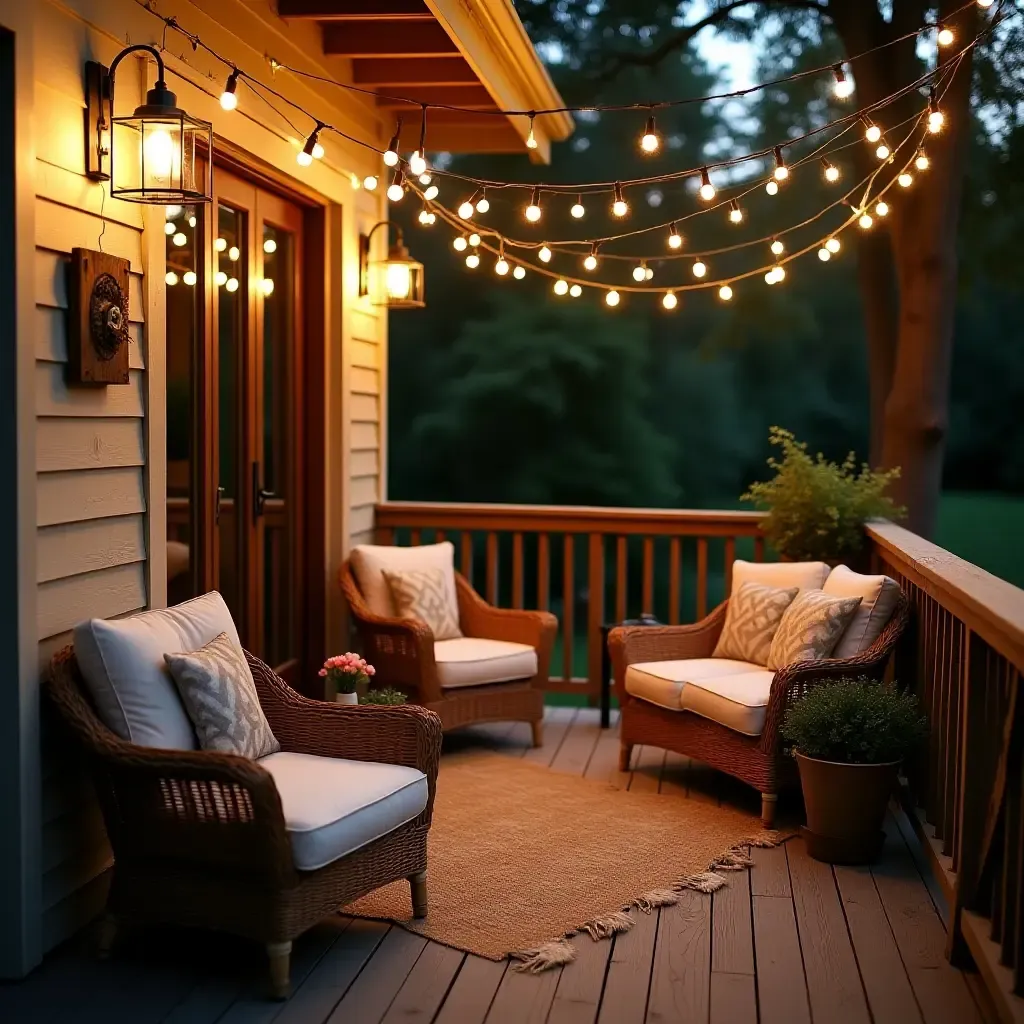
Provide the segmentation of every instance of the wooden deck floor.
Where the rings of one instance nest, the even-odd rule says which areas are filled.
[[[754,850],[755,868],[731,875],[731,884],[713,895],[684,893],[678,905],[639,918],[634,930],[602,943],[581,939],[577,962],[533,977],[416,937],[398,927],[339,916],[323,923],[295,944],[293,998],[285,1004],[264,1001],[262,951],[229,938],[185,933],[139,935],[103,964],[89,957],[86,941],[57,953],[23,983],[0,987],[0,1021],[159,1024],[412,1024],[654,1024],[660,1022],[723,1024],[970,1024],[991,1019],[976,979],[951,967],[943,957],[945,933],[941,895],[918,867],[919,852],[906,821],[891,817],[883,859],[872,869],[830,868],[809,859],[799,838],[775,850]],[[482,727],[448,739],[449,745],[485,744],[571,772],[638,790],[684,793],[692,800],[732,801],[758,813],[757,795],[704,767],[651,748],[637,749],[631,773],[616,771],[617,732],[599,730],[596,710],[549,709],[544,748],[528,749],[525,727]]]

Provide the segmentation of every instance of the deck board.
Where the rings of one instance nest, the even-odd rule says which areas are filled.
[[[21,985],[0,985],[0,1020],[110,1024],[453,1024],[652,1024],[677,1020],[705,1024],[811,1024],[847,1024],[973,1024],[982,1020],[965,975],[945,961],[941,895],[927,885],[904,832],[890,818],[884,855],[873,868],[831,868],[810,860],[798,838],[774,849],[753,848],[751,872],[729,872],[729,885],[711,896],[686,891],[677,905],[637,916],[634,928],[602,943],[577,935],[578,959],[567,967],[535,975],[446,947],[387,924],[334,915],[295,942],[292,997],[286,1004],[267,1001],[264,958],[258,946],[225,937],[145,932],[101,965],[91,958],[84,940],[55,953]],[[759,799],[696,761],[638,745],[631,771],[619,773],[617,715],[610,730],[600,730],[593,709],[548,708],[543,747],[531,748],[529,725],[493,723],[446,737],[445,750],[490,749],[623,788],[735,805],[756,817]]]

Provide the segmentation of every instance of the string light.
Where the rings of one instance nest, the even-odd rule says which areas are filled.
[[[730,222],[734,224],[738,224],[742,222],[744,218],[743,212],[737,200],[733,199],[730,203],[729,218]]]
[[[706,202],[712,201],[716,195],[716,190],[711,181],[708,167],[704,167],[701,171],[701,184],[699,190],[700,198]]]
[[[236,67],[230,74],[226,82],[225,87],[220,97],[220,106],[226,111],[232,111],[236,109],[238,104],[238,99],[236,91],[240,72]]]
[[[508,274],[509,270],[509,265],[505,258],[503,250],[494,264],[494,272],[499,276],[504,276]]]
[[[173,271],[168,271],[165,275],[165,283],[169,286],[176,286],[179,280],[178,275]]]
[[[389,186],[387,192],[387,198],[394,203],[401,201],[405,194],[404,177],[402,170],[400,168],[395,171],[393,181]]]
[[[230,293],[234,293],[238,290],[240,283],[238,279],[234,277],[230,277],[227,281],[225,285],[226,290]],[[273,279],[264,279],[263,286],[264,293],[268,295],[272,293],[273,289]],[[266,290],[269,282],[269,291]]]
[[[439,193],[439,189],[436,184],[432,184],[423,193],[424,198],[429,201],[436,199]]]
[[[468,237],[469,245],[475,247],[479,246],[481,243],[481,236],[476,232],[471,232]]]
[[[228,257],[230,261],[234,262],[238,260],[240,256],[240,249],[236,246],[231,246],[228,251]]]
[[[582,287],[578,284],[572,284],[569,290],[570,297],[577,298],[581,296],[583,291]]]
[[[424,172],[419,175],[419,182],[423,185],[429,185],[432,180],[432,175],[428,172]]]
[[[819,259],[823,262],[829,261],[831,257],[831,253],[826,247],[822,246],[823,247],[819,248],[817,254]]]
[[[585,215],[585,209],[582,203],[581,196],[578,196],[576,201],[571,208],[570,211],[571,216],[575,219],[582,219]]]
[[[771,241],[770,249],[773,255],[778,256],[782,254],[785,250],[785,245],[780,239],[776,238]]]
[[[683,244],[683,239],[678,230],[677,226],[674,221],[670,226],[670,230],[667,241],[669,248],[676,250],[681,248]]]
[[[698,259],[692,264],[692,272],[695,277],[702,278],[707,274],[707,266],[702,260]]]
[[[929,96],[928,121],[928,131],[933,134],[939,133],[945,125],[945,116],[937,104],[934,87],[932,87]]]
[[[853,93],[853,84],[847,76],[841,64],[836,64],[833,69],[835,79],[833,87],[833,92],[837,99],[846,99]]]
[[[917,170],[922,171],[926,171],[930,166],[930,160],[925,151],[921,148],[916,155],[914,163]]]
[[[554,294],[561,296],[567,294],[569,289],[568,283],[565,279],[559,278],[554,283],[553,288]]]
[[[462,202],[458,208],[458,216],[464,220],[470,220],[475,212],[475,204],[480,195],[478,190],[471,198]]]
[[[413,175],[417,176],[421,176],[425,174],[427,169],[427,163],[424,155],[422,151],[418,149],[411,156],[409,160],[409,168]]]
[[[733,297],[733,290],[730,285],[726,284],[721,286],[718,292],[719,299],[725,302],[730,301]]]
[[[538,257],[542,262],[547,263],[551,261],[552,257],[552,251],[545,243],[538,252]]]
[[[214,276],[215,286],[222,287],[227,283],[228,275],[223,271],[217,271]]]
[[[436,215],[431,211],[427,205],[423,206],[418,215],[418,221],[423,226],[430,226],[434,224],[436,220]]]
[[[891,151],[883,136],[883,139],[876,148],[875,155],[880,161],[884,161],[888,160],[891,154]]]
[[[652,113],[647,120],[644,133],[640,141],[641,150],[646,154],[654,154],[660,149],[660,139],[655,126],[655,119]]]
[[[897,181],[900,186],[904,188],[907,188],[911,186],[913,182],[913,176],[906,170],[899,174]]]
[[[276,240],[272,238],[269,238],[264,241],[263,246],[265,253],[272,254],[277,251],[277,244]]]
[[[994,0],[977,0],[978,6],[983,9],[987,9],[992,6]]]
[[[883,201],[877,202],[875,209],[876,216],[883,218],[888,215],[890,208],[887,202]]]
[[[400,158],[398,153],[399,145],[399,140],[402,123],[402,119],[398,118],[394,134],[392,137],[386,150],[383,154],[383,161],[387,166],[392,167],[397,166]]]
[[[677,296],[672,292],[670,291],[665,293],[662,299],[662,305],[665,310],[674,310],[678,305],[678,301]]]
[[[468,242],[465,235],[460,235],[455,238],[452,243],[453,247],[456,251],[465,251],[468,247]]]
[[[634,280],[639,283],[644,282],[647,278],[647,267],[645,262],[641,260],[641,263],[633,269],[632,275]]]
[[[775,179],[780,182],[786,180],[789,175],[789,170],[785,162],[781,145],[774,147],[775,168],[773,174]]]
[[[838,167],[830,162],[824,155],[821,159],[823,167],[823,176],[828,183],[833,183],[839,180],[840,176],[840,171]]]
[[[172,237],[171,242],[177,247],[184,247],[187,243],[187,236],[182,232],[177,232]]]
[[[363,188],[368,191],[375,191],[379,182],[378,176],[370,174],[363,178],[362,185]]]
[[[175,234],[177,229],[175,224],[171,221],[165,222],[165,234],[168,236]]]
[[[597,255],[598,247],[596,243],[592,244],[591,252],[587,255],[583,261],[583,266],[585,270],[592,272],[598,267],[598,260]]]
[[[605,296],[605,302],[608,306],[613,307],[617,306],[620,301],[620,296],[617,290],[612,289],[607,292]]]
[[[466,266],[470,269],[476,269],[480,263],[480,255],[474,250],[467,255],[465,260]]]
[[[538,149],[538,144],[534,132],[534,128],[535,114],[530,113],[529,118],[529,129],[525,144],[530,149]]]
[[[526,275],[526,269],[521,265],[517,264],[514,268],[512,272],[513,277],[517,280],[522,280]]]
[[[954,42],[955,36],[952,30],[946,25],[940,21],[937,26],[937,42],[940,47],[948,47]]]
[[[307,139],[302,149],[297,156],[298,163],[302,166],[308,166],[312,163],[314,159],[321,159],[324,154],[324,149],[318,140],[319,134],[324,125],[319,121],[317,125]]]
[[[190,287],[195,286],[197,280],[197,276],[195,272],[191,270],[188,270],[182,276],[182,280],[185,285]]]
[[[532,223],[536,223],[541,219],[542,211],[540,205],[540,189],[535,187],[532,192],[530,204],[526,207],[525,214],[526,220]]]
[[[881,128],[872,122],[869,118],[865,117],[861,119],[865,128],[865,138],[870,143],[876,143],[881,139],[882,133]]]
[[[227,248],[227,240],[222,237],[217,237],[214,242],[214,248],[216,252],[224,252]]]
[[[775,196],[779,190],[779,184],[774,178],[770,178],[766,183],[765,188],[768,195]]]
[[[863,230],[869,230],[873,225],[874,221],[870,214],[864,211],[859,218],[858,223]]]
[[[841,246],[840,240],[836,237],[833,236],[828,238],[825,243],[825,248],[833,254],[839,253]]]
[[[479,214],[486,214],[490,208],[490,204],[486,194],[486,189],[482,189],[479,200],[475,203],[476,212]]]
[[[614,200],[611,209],[613,216],[620,218],[624,216],[628,213],[629,208],[623,196],[621,184],[616,182],[614,188]]]

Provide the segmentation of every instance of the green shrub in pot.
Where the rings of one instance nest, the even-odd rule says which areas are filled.
[[[406,703],[407,697],[402,691],[392,688],[385,688],[381,689],[369,689],[359,703],[366,704],[390,706],[397,706]]]
[[[927,723],[914,696],[868,678],[838,680],[817,686],[788,709],[781,731],[798,762],[808,824],[805,834],[811,855],[833,863],[861,863],[874,859],[882,845],[881,827],[900,763],[926,735]]]

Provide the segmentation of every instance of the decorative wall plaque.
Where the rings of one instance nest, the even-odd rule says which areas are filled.
[[[125,384],[129,383],[129,311],[128,307],[129,261],[101,252],[76,247],[73,251],[69,275],[68,367],[69,382],[92,385]]]

